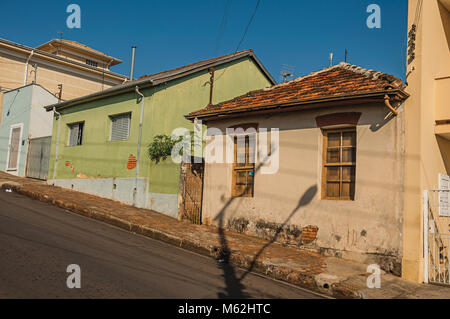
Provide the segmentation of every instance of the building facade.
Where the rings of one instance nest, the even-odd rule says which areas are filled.
[[[33,84],[6,92],[4,96],[1,118],[0,131],[0,169],[17,176],[26,176],[29,142],[32,140],[47,137],[51,137],[52,132],[53,116],[44,109],[45,105],[56,103],[58,100],[54,95],[39,85]]]
[[[177,218],[180,165],[169,159],[158,164],[151,162],[147,153],[147,148],[155,136],[165,134],[170,136],[175,128],[184,128],[192,132],[192,125],[184,118],[184,114],[191,112],[200,105],[207,105],[210,101],[217,103],[252,90],[272,85],[274,81],[250,49],[222,57],[206,60],[172,70],[152,75],[91,95],[47,107],[48,112],[56,109],[53,132],[49,183],[60,186],[109,198],[140,207],[148,208]]]
[[[0,38],[0,106],[2,102],[4,92],[33,83],[37,83],[62,100],[67,100],[90,94],[122,83],[128,78],[110,71],[111,66],[121,63],[119,59],[104,54],[74,41],[62,40],[53,40],[36,48],[29,47],[6,40]]]
[[[378,264],[387,271],[400,275],[403,250],[401,233],[403,225],[403,145],[404,141],[403,102],[407,97],[402,81],[391,76],[343,63],[301,78],[269,88],[252,92],[232,100],[191,113],[186,118],[202,120],[210,131],[207,143],[226,150],[218,161],[217,151],[205,151],[205,172],[202,217],[203,223],[264,238],[270,240],[314,250],[332,256]]]
[[[410,0],[409,4],[407,78],[408,86],[406,90],[412,97],[405,103],[405,200],[403,236],[404,253],[403,260],[403,276],[411,281],[422,282],[426,279],[424,257],[427,253],[424,249],[424,190],[440,190],[440,176],[448,176],[450,172],[450,109],[448,105],[448,100],[450,85],[450,0]],[[438,228],[442,234],[449,234],[450,217],[439,217]]]

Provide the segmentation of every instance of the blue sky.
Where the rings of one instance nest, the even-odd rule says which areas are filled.
[[[231,0],[227,22],[221,37],[219,31],[228,0],[106,1],[94,1],[74,0],[70,2],[58,0],[22,1],[3,1],[0,16],[0,37],[12,41],[34,47],[58,37],[57,30],[61,30],[65,39],[78,41],[108,54],[122,59],[124,63],[111,70],[129,75],[132,44],[137,46],[135,74],[139,76],[158,72],[216,56],[234,52],[242,36],[255,7],[257,0]],[[348,62],[395,75],[404,79],[407,23],[407,0],[262,0],[257,13],[240,49],[253,49],[258,57],[277,81],[283,64],[295,66],[294,76],[298,77],[329,65],[329,53],[333,51],[335,64],[344,60],[345,47],[349,53]],[[76,2],[81,8],[81,29],[69,29],[66,25],[66,6]],[[382,28],[370,30],[366,25],[366,20],[369,15],[366,11],[367,6],[374,3],[381,7]]]

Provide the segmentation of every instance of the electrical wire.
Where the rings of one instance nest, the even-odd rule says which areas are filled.
[[[252,22],[257,12],[261,0],[258,0],[256,6],[252,15],[247,25],[243,35],[235,51],[236,52],[238,51],[246,36]]]
[[[238,51],[246,36],[252,22],[254,18],[255,17],[260,4],[261,0],[258,0],[256,4],[255,8],[251,17],[246,27],[242,37],[234,53],[238,52]],[[217,81],[224,75],[228,68],[225,68],[223,72],[214,80]]]
[[[217,56],[223,36],[224,32],[227,22],[230,10],[232,0],[227,0],[227,1],[222,18],[221,25],[220,23],[219,31],[216,43],[216,47],[215,49],[214,56]]]

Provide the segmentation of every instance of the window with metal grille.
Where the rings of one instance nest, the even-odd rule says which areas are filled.
[[[126,113],[128,114],[123,114],[110,117],[111,121],[111,129],[110,140],[113,141],[127,140],[129,137],[130,122],[131,118],[131,113]]]
[[[86,62],[86,64],[94,67],[98,67],[98,62],[87,59]]]
[[[83,140],[84,122],[83,122],[71,124],[68,125],[69,129],[69,133],[68,146],[73,146],[82,145]]]
[[[255,169],[256,147],[256,135],[249,135],[243,136],[244,135],[234,137],[234,159],[232,181],[232,197],[254,197],[254,179]]]
[[[322,185],[323,191],[323,198],[333,200],[354,200],[355,194],[356,157],[356,128],[349,129],[329,130],[324,130],[323,176],[323,181]]]

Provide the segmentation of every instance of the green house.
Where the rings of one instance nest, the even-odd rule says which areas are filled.
[[[147,148],[155,136],[165,134],[170,136],[173,130],[181,127],[192,131],[192,124],[183,116],[197,109],[199,105],[216,104],[254,90],[260,89],[274,84],[274,80],[250,49],[221,57],[206,60],[171,70],[144,77],[94,94],[52,105],[46,106],[47,111],[55,111],[53,130],[48,183],[53,185],[112,199],[142,208],[148,208],[177,218],[180,165],[173,162],[171,158],[156,164],[148,156]]]

